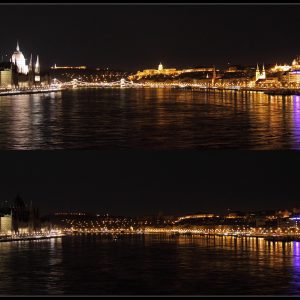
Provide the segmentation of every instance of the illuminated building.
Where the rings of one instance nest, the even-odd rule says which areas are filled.
[[[38,214],[38,210],[32,207],[33,204],[27,205],[20,196],[17,196],[12,202],[8,201],[0,203],[0,212],[1,218],[0,216],[1,233],[5,232],[8,234],[9,232],[16,233],[21,233],[19,234],[28,233],[34,231],[39,230],[40,224]]]
[[[181,74],[184,73],[196,73],[200,72],[198,73],[203,72],[213,72],[214,70],[214,68],[208,67],[202,67],[198,68],[195,68],[183,69],[179,71]]]
[[[297,57],[297,58],[293,60],[291,69],[292,71],[299,70],[300,70],[300,56]]]
[[[7,235],[11,234],[12,230],[12,214],[6,214],[3,216],[1,216],[0,221],[1,234],[7,234]]]
[[[291,70],[291,66],[287,65],[288,64],[280,65],[279,66],[276,62],[276,64],[272,69],[271,67],[270,72],[285,72]]]
[[[291,83],[295,83],[299,84],[300,82],[300,70],[294,70],[296,71],[291,71],[286,73],[286,74],[283,75],[283,82]]]
[[[189,73],[197,73],[210,72],[214,72],[214,68],[210,67],[189,68],[187,69],[178,70],[175,68],[171,68],[165,69],[162,64],[161,62],[158,67],[158,69],[146,69],[142,71],[139,71],[134,75],[129,76],[129,80],[133,80],[136,79],[138,80],[144,77],[151,76],[159,75],[172,76],[179,76],[180,74]]]
[[[294,215],[289,218],[289,220],[293,222],[292,224],[296,227],[298,227],[300,223],[300,215],[298,214],[296,215]]]
[[[262,79],[266,79],[266,72],[263,64],[262,71],[261,73],[258,65],[257,63],[257,67],[255,75],[255,81],[261,80]]]
[[[209,218],[213,218],[218,217],[218,216],[212,213],[199,213],[201,214],[196,214],[186,215],[178,218],[177,222],[184,220],[191,219],[196,219]]]
[[[37,61],[36,59],[35,69],[34,74],[35,72],[34,80],[36,83],[40,83],[40,66],[39,61],[39,57],[37,54]]]
[[[13,54],[9,62],[8,61],[0,63],[0,89],[11,89],[15,88],[20,90],[25,89],[32,88],[38,86],[48,86],[50,83],[50,78],[49,74],[45,72],[43,74],[41,71],[39,56],[37,56],[35,65],[33,64],[32,53],[29,60],[29,64],[27,66],[25,58],[22,52],[20,50],[18,43],[16,50]]]
[[[297,58],[293,60],[292,65],[290,71],[286,72],[282,75],[282,81],[289,84],[300,84],[300,57],[297,57]]]
[[[55,63],[54,66],[51,67],[51,69],[87,69],[87,67],[85,66],[57,66]]]
[[[30,60],[28,65],[26,64],[26,60],[23,54],[20,50],[19,44],[17,43],[16,51],[12,55],[10,61],[2,62],[0,64],[0,88],[5,89],[10,89],[14,88],[23,89],[32,88],[32,87],[40,84],[45,85],[49,85],[49,77],[46,73],[41,76],[40,67],[39,56],[37,56],[36,63],[33,67],[32,59],[32,55],[30,56]]]
[[[271,76],[273,77],[268,77],[267,79],[261,80],[256,81],[255,85],[257,86],[255,87],[268,88],[278,88],[282,86],[281,81],[280,83],[280,78],[275,76]]]
[[[15,69],[16,67],[10,62],[3,62],[1,63],[0,64],[0,88],[6,89],[10,89],[14,87],[16,80],[16,73]]]
[[[181,73],[182,72],[175,69],[176,68],[164,69],[162,63],[160,63],[158,67],[158,69],[146,69],[142,71],[138,71],[136,74],[129,77],[130,80],[136,79],[140,79],[147,76],[160,75],[177,75]]]
[[[24,56],[22,52],[20,50],[18,42],[17,43],[16,51],[13,54],[11,58],[11,62],[15,64],[17,68],[17,72],[21,74],[28,74],[28,65],[26,65],[26,61]]]
[[[32,55],[31,53],[30,60],[28,67],[29,71],[28,69],[28,84],[30,88],[32,88],[34,84],[34,73],[32,59]]]

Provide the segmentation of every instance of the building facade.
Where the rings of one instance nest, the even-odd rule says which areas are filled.
[[[16,79],[16,74],[17,74],[15,66],[10,62],[1,62],[0,65],[0,87],[3,89],[10,89],[14,88],[17,78]]]
[[[13,230],[12,225],[12,214],[6,214],[0,217],[0,229],[1,234],[8,235],[10,235],[11,234]]]
[[[26,89],[36,87],[42,85],[50,85],[50,77],[46,74],[41,75],[39,56],[37,54],[36,62],[37,63],[33,64],[32,55],[28,64],[26,63],[26,59],[19,46],[17,42],[17,46],[9,61],[4,61],[0,62],[0,89]]]

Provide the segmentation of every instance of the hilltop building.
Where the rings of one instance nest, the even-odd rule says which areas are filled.
[[[207,72],[214,72],[214,68],[210,67],[205,67],[191,68],[178,70],[175,68],[167,68],[167,69],[163,67],[162,63],[160,63],[157,69],[146,69],[142,71],[138,71],[136,74],[129,76],[129,80],[139,80],[146,77],[151,76],[163,75],[164,76],[178,76],[185,73],[205,73],[205,77],[207,74]]]
[[[169,69],[165,69],[162,64],[161,62],[158,67],[158,69],[146,69],[142,71],[138,71],[135,75],[131,76],[132,77],[128,79],[139,79],[143,77],[157,75],[176,75],[180,73],[180,71],[178,71],[174,68]]]
[[[291,66],[290,66],[286,64],[282,65],[278,65],[276,62],[276,65],[270,69],[270,72],[274,73],[279,72],[284,72],[289,71],[291,70]]]
[[[296,70],[300,70],[300,56],[299,56],[293,60],[291,70],[294,71]]]

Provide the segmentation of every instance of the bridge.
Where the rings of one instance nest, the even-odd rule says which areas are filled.
[[[121,78],[120,80],[112,82],[88,82],[82,81],[78,79],[74,79],[68,82],[61,82],[61,81],[57,79],[53,79],[52,84],[52,85],[56,85],[62,87],[70,87],[74,88],[79,87],[143,87],[144,85],[140,83],[134,83],[133,81],[129,81],[124,78]]]
[[[89,87],[130,87],[134,88],[141,87],[164,88],[168,87],[171,88],[187,88],[191,87],[206,88],[209,86],[205,85],[198,84],[184,83],[179,83],[157,82],[150,82],[138,83],[131,81],[126,80],[125,78],[121,78],[120,80],[111,82],[86,82],[79,79],[74,79],[68,82],[61,82],[61,81],[57,79],[53,79],[52,82],[52,86],[57,86],[63,88]]]
[[[237,90],[246,91],[262,91],[269,90],[266,88],[250,87],[246,81],[233,83],[219,83],[213,84],[210,82],[201,82],[195,83],[187,82],[189,83],[177,82],[150,82],[138,83],[131,81],[126,80],[125,78],[121,78],[120,80],[111,82],[86,82],[79,79],[74,79],[68,82],[62,82],[57,79],[53,79],[51,86],[59,88],[66,88],[89,87],[106,87],[110,88],[114,87],[123,88],[139,88],[143,87],[158,88],[176,88],[185,89],[224,90],[228,90],[239,91]]]

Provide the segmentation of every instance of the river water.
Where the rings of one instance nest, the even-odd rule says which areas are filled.
[[[58,93],[5,96],[0,96],[0,149],[28,150],[33,149],[116,149],[253,149],[257,150],[290,149],[300,149],[300,96],[271,96],[255,92],[247,93],[228,91],[209,93],[198,91],[171,89],[96,88],[92,89],[83,89],[65,90]]]
[[[300,295],[300,243],[296,242],[287,243],[275,242],[267,242],[262,239],[249,238],[184,236],[176,237],[157,235],[146,236],[140,235],[129,235],[119,236],[116,240],[109,236],[105,236],[100,235],[86,235],[70,236],[49,240],[14,242],[0,243],[0,287],[1,295],[26,295],[31,294],[50,295],[54,294],[77,295],[226,295]]]

